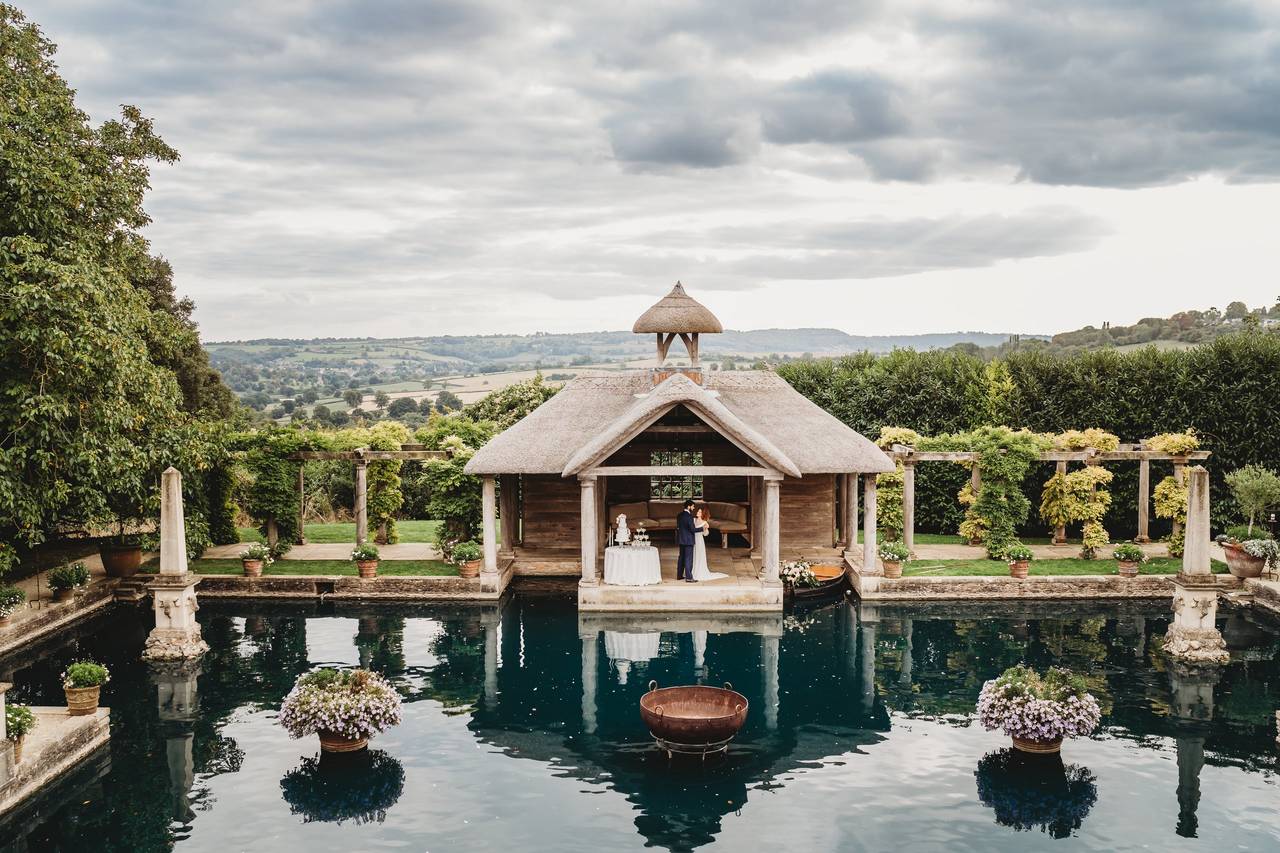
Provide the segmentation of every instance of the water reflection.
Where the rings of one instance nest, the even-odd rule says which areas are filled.
[[[742,827],[785,802],[800,844],[851,846],[870,826],[857,817],[868,792],[884,793],[873,815],[901,833],[932,825],[939,834],[967,828],[970,849],[1016,845],[1018,830],[1125,840],[1127,830],[1095,805],[1097,791],[1142,794],[1166,839],[1243,832],[1200,801],[1225,794],[1202,782],[1215,768],[1238,767],[1247,786],[1275,771],[1274,712],[1280,703],[1276,631],[1239,612],[1225,618],[1233,663],[1209,674],[1166,667],[1151,639],[1165,631],[1165,608],[1130,605],[851,605],[845,602],[780,616],[720,615],[626,616],[582,613],[555,596],[518,595],[491,607],[205,604],[200,619],[211,650],[196,671],[150,670],[137,660],[145,634],[131,613],[55,647],[41,647],[0,666],[15,701],[62,704],[57,672],[73,657],[96,655],[114,671],[103,700],[113,708],[113,764],[104,786],[83,788],[35,827],[0,824],[0,843],[17,834],[33,846],[161,850],[189,837],[205,848],[245,821],[276,827],[322,822],[368,833],[330,842],[347,850],[378,846],[388,831],[414,849],[486,849],[483,831],[442,840],[435,784],[457,785],[454,799],[495,810],[522,796],[560,797],[567,777],[578,799],[557,800],[564,825],[591,822],[603,795],[625,804],[625,837],[613,850],[645,844],[676,852],[743,840]],[[1103,736],[1074,744],[1073,757],[1085,766],[1026,767],[970,723],[981,683],[1020,660],[1041,668],[1061,663],[1085,674],[1104,711]],[[335,771],[280,731],[273,716],[299,673],[332,660],[369,667],[388,677],[406,702],[406,722],[368,753],[368,766]],[[672,760],[654,748],[637,710],[650,678],[664,684],[731,682],[752,704],[747,723],[726,756],[705,761]],[[937,786],[952,786],[951,812],[934,810],[934,792],[909,787],[884,758],[933,764]],[[528,849],[556,849],[557,835],[537,834],[532,812],[511,818],[529,826]],[[1142,762],[1142,792],[1111,779]],[[452,730],[469,752],[447,752],[441,738]],[[831,809],[833,795],[853,825],[839,830]],[[807,778],[822,779],[818,797],[800,793]],[[805,826],[826,827],[829,834],[807,835]],[[416,808],[392,808],[402,796]]]

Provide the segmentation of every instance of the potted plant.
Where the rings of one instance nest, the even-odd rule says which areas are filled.
[[[1147,561],[1147,556],[1141,547],[1134,543],[1122,543],[1114,549],[1113,556],[1117,563],[1118,576],[1129,578],[1136,577],[1139,571],[1139,565]]]
[[[376,578],[378,565],[380,559],[377,547],[371,543],[366,542],[355,547],[351,553],[351,559],[355,562],[361,578],[368,579]]]
[[[902,578],[902,564],[911,558],[911,553],[902,541],[895,540],[882,543],[879,548],[878,553],[883,565],[884,577],[888,579]]]
[[[459,568],[459,575],[464,578],[474,578],[478,577],[482,563],[482,547],[474,541],[463,541],[454,545],[452,552],[452,560]]]
[[[1019,579],[1027,578],[1031,561],[1034,559],[1034,554],[1029,547],[1021,543],[1017,543],[1007,549],[1005,557],[1008,563],[1011,577]]]
[[[1229,572],[1234,576],[1240,578],[1259,578],[1264,571],[1275,573],[1280,565],[1280,544],[1271,538],[1238,539],[1228,536],[1221,536],[1218,540],[1222,548]]]
[[[249,577],[261,577],[264,567],[271,565],[275,561],[271,550],[265,543],[256,542],[248,545],[240,554],[244,576]]]
[[[118,521],[118,534],[101,542],[99,546],[99,553],[107,576],[121,578],[130,577],[137,573],[141,565],[143,552],[141,537],[135,534],[125,534],[124,529],[124,521],[122,517]]]
[[[24,590],[9,584],[0,587],[0,627],[9,626],[12,615],[23,606],[26,600],[26,595]]]
[[[52,570],[48,577],[48,585],[53,592],[55,601],[66,601],[72,598],[76,589],[87,584],[90,576],[87,568],[83,562],[78,562],[68,565],[60,566]]]
[[[1029,753],[1059,753],[1064,737],[1089,735],[1097,726],[1102,713],[1096,699],[1087,692],[1084,679],[1063,668],[1052,668],[1043,676],[1022,664],[1007,669],[999,678],[985,682],[977,704],[979,722],[988,730],[1001,729],[1012,738],[1014,748]]]
[[[78,661],[69,665],[62,675],[62,678],[69,714],[73,716],[90,715],[97,712],[101,686],[110,680],[109,670],[104,666],[92,661]]]
[[[24,738],[37,724],[37,719],[29,706],[18,704],[7,704],[5,708],[6,730],[7,738],[14,743],[14,764],[21,763]]]
[[[359,751],[367,747],[369,737],[399,723],[401,718],[401,698],[387,681],[375,673],[361,669],[341,671],[327,668],[301,675],[282,703],[279,718],[280,723],[294,739],[317,733],[323,751],[334,753]]]

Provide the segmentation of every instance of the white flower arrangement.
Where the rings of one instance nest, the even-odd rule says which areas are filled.
[[[802,560],[784,562],[781,567],[780,574],[782,580],[787,586],[796,587],[810,587],[817,586],[819,582],[809,562]]]

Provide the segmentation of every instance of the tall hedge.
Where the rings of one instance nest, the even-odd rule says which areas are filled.
[[[1210,457],[1214,519],[1218,527],[1239,515],[1225,488],[1224,474],[1250,462],[1280,468],[1280,334],[1254,330],[1228,335],[1189,350],[1161,350],[1151,346],[1125,352],[1109,349],[1064,356],[1026,349],[991,362],[959,351],[927,352],[900,350],[881,357],[868,354],[782,365],[778,372],[802,393],[858,431],[874,438],[884,426],[908,427],[928,436],[1000,423],[1047,433],[1098,426],[1132,442],[1163,432],[1195,429]],[[945,465],[921,465],[917,475],[917,517],[921,531],[954,532],[954,520],[962,513],[955,506],[955,487],[964,474]],[[1104,524],[1116,537],[1136,532],[1137,462],[1107,465],[1116,476],[1109,490],[1116,496]],[[1054,472],[1051,465],[1034,465],[1023,486],[1029,500],[1038,505],[1040,485]],[[1170,471],[1159,463],[1152,465],[1152,486]],[[1041,532],[1034,515],[1022,532]],[[1153,535],[1162,530],[1153,520]]]

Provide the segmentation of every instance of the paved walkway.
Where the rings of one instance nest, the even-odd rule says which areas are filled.
[[[315,543],[294,546],[281,558],[285,560],[348,560],[355,543]],[[435,545],[428,543],[400,543],[377,546],[382,560],[438,560],[442,557]],[[248,543],[238,543],[229,545],[212,546],[204,552],[203,558],[216,559],[237,559]]]

